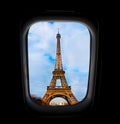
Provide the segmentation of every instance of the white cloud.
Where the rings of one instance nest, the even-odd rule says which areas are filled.
[[[79,23],[65,22],[67,23],[60,22],[56,22],[52,24],[51,24],[47,22],[41,22],[33,25],[31,27],[29,31],[28,39],[29,49],[29,58],[30,64],[29,62],[30,76],[30,88],[31,94],[35,94],[41,96],[43,96],[45,91],[46,91],[46,86],[49,85],[52,77],[52,72],[54,68],[55,63],[50,62],[48,57],[44,54],[48,54],[53,58],[57,57],[56,56],[56,35],[58,32],[58,28],[61,35],[61,44],[62,60],[63,66],[66,72],[66,74],[65,75],[68,81],[71,86],[73,91],[75,95],[79,100],[83,98],[85,96],[87,85],[87,76],[85,77],[84,75],[84,79],[79,75],[83,73],[81,72],[88,73],[89,65],[89,64],[90,38],[89,33],[86,27],[85,27]]]

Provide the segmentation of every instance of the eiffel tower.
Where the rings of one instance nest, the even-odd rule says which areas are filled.
[[[60,42],[61,35],[59,34],[59,30],[56,36],[57,40],[56,56],[56,61],[54,69],[55,70],[51,73],[53,74],[52,79],[49,86],[47,86],[47,90],[45,94],[42,99],[42,102],[47,105],[49,105],[50,101],[54,98],[56,97],[60,97],[66,99],[69,105],[72,105],[78,103],[78,101],[73,94],[71,90],[71,88],[72,87],[68,86],[65,76],[65,71],[63,70],[62,63],[61,51]],[[59,79],[61,82],[61,86],[57,87],[59,86],[56,86],[56,81]]]

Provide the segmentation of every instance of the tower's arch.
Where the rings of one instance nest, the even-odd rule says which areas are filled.
[[[70,105],[69,98],[63,94],[56,94],[52,95],[52,96],[48,98],[47,105],[50,105],[50,102],[55,99],[58,98],[59,99],[60,98],[64,99],[65,102],[66,100],[66,105]]]

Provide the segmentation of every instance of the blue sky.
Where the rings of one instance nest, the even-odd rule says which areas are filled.
[[[34,23],[30,28],[28,34],[28,46],[29,70],[29,74],[30,92],[31,94],[42,98],[46,91],[47,85],[48,87],[50,83],[52,78],[52,71],[54,70],[56,53],[56,35],[58,32],[58,28],[61,35],[61,48],[62,60],[63,68],[65,72],[65,76],[68,84],[72,89],[72,91],[78,100],[80,101],[85,97],[87,89],[88,83],[89,62],[90,52],[90,36],[87,27],[79,22],[75,22],[49,21],[43,22],[45,21],[39,21],[41,22]]]

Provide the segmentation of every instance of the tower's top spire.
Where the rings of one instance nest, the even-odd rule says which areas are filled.
[[[58,27],[58,32],[56,38],[60,37],[58,38],[62,37],[61,36],[59,32],[59,28]]]
[[[58,35],[59,33],[59,27],[58,29]]]

